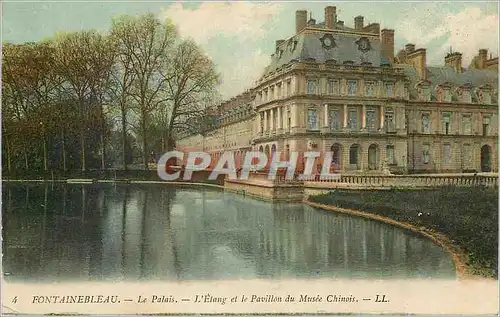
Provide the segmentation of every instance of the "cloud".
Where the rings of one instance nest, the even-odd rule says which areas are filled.
[[[448,40],[442,45],[440,54],[444,55],[450,46],[455,50],[463,54],[464,65],[468,65],[474,56],[478,54],[479,49],[485,48],[497,55],[498,53],[498,43],[499,35],[498,31],[499,23],[499,19],[498,15],[484,15],[479,8],[469,8],[459,13],[446,17],[449,34]]]
[[[254,50],[250,55],[242,56],[234,60],[234,63],[230,64],[220,65],[220,69],[223,79],[223,83],[220,92],[225,99],[236,95],[254,86],[256,80],[260,78],[264,69],[270,62],[270,55],[259,50]]]
[[[185,8],[182,3],[175,3],[162,11],[161,17],[165,18],[169,18],[177,25],[182,36],[190,37],[202,44],[219,35],[234,36],[240,40],[253,39],[264,36],[266,33],[265,25],[275,17],[281,9],[281,5],[277,3],[259,3],[237,2],[202,2],[198,8],[194,9]]]
[[[485,14],[479,7],[467,7],[457,13],[445,13],[436,8],[436,10],[425,10],[420,14],[415,14],[410,18],[400,22],[401,27],[398,28],[401,35],[406,41],[417,44],[417,47],[425,47],[435,41],[439,41],[439,45],[432,51],[428,49],[428,62],[431,63],[443,64],[444,57],[451,47],[455,51],[461,52],[463,57],[463,65],[467,67],[475,55],[477,55],[479,49],[485,48],[494,54],[498,56],[498,34],[499,18],[497,14]]]

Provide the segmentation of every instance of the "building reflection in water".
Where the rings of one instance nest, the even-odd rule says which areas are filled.
[[[154,185],[79,185],[75,184],[17,185],[8,184],[3,191],[4,271],[8,280],[53,281],[76,280],[175,280],[310,277],[365,278],[411,278],[416,277],[455,278],[455,270],[452,260],[444,250],[422,237],[389,225],[361,218],[317,210],[305,205],[282,203],[274,204],[212,189],[183,189]]]

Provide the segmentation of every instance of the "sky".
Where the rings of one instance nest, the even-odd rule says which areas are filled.
[[[324,6],[336,5],[338,18],[348,26],[354,25],[354,16],[363,15],[365,24],[379,22],[381,27],[395,29],[395,52],[408,43],[415,43],[417,48],[426,48],[428,65],[444,65],[444,55],[451,49],[463,53],[463,66],[467,67],[480,48],[485,48],[495,56],[499,55],[499,2],[432,2],[428,1],[412,2],[396,1],[374,2],[351,2],[333,1],[301,2],[297,1],[277,2],[201,2],[95,1],[22,1],[4,0],[2,6],[2,40],[17,43],[41,40],[53,36],[56,32],[92,29],[105,33],[109,30],[112,18],[125,14],[130,15],[153,13],[161,19],[171,19],[177,26],[181,36],[194,39],[214,61],[222,77],[220,92],[223,98],[230,98],[252,87],[270,61],[270,56],[274,50],[276,40],[291,37],[295,31],[295,10],[306,9],[318,23],[324,21]]]

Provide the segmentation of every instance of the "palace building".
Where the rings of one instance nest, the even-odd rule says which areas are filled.
[[[354,26],[348,26],[338,19],[335,6],[326,6],[324,22],[318,24],[313,18],[307,19],[307,10],[296,11],[295,33],[290,38],[278,40],[270,63],[261,77],[250,90],[223,103],[213,110],[217,115],[215,124],[201,135],[187,135],[177,140],[177,149],[184,151],[206,151],[216,158],[224,151],[235,151],[236,165],[241,165],[243,156],[247,151],[281,152],[284,161],[292,151],[333,151],[333,168],[344,173],[406,173],[410,172],[433,173],[475,171],[497,171],[498,161],[498,57],[489,59],[487,50],[481,48],[468,67],[464,67],[460,52],[451,52],[444,57],[441,66],[426,65],[426,48],[418,48],[412,43],[395,53],[393,29],[380,29],[378,22],[365,25],[363,16],[354,17]]]

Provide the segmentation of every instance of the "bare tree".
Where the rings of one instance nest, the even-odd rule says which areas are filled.
[[[166,126],[166,139],[169,143],[165,146],[167,150],[171,150],[176,145],[172,143],[176,134],[197,132],[200,128],[200,118],[204,118],[207,107],[209,107],[216,96],[216,89],[220,81],[220,77],[215,68],[213,63],[194,42],[190,40],[182,41],[177,47],[173,59],[169,64],[167,68],[167,72],[162,74],[163,78],[166,82],[166,88],[164,104],[169,110],[169,119]]]
[[[79,115],[81,119],[80,126],[81,166],[82,171],[86,171],[86,134],[90,130],[89,123],[89,114],[94,103],[98,103],[98,107],[102,110],[102,95],[101,91],[103,83],[109,75],[111,66],[110,59],[113,53],[110,49],[109,41],[103,36],[93,31],[83,31],[67,34],[63,34],[56,38],[57,57],[57,71],[65,80],[67,91],[72,94],[74,98],[78,103]]]
[[[118,34],[114,33],[111,37],[114,43],[116,50],[115,64],[111,73],[111,83],[109,93],[111,98],[115,100],[114,106],[117,106],[119,112],[121,129],[122,136],[121,141],[122,163],[125,170],[128,170],[127,160],[128,136],[128,112],[130,108],[129,103],[132,85],[134,83],[135,75],[132,68],[132,56],[126,53],[126,50],[118,45],[120,39],[114,38]]]
[[[151,114],[159,104],[158,100],[161,96],[165,81],[160,74],[161,69],[167,64],[170,53],[177,37],[177,33],[173,25],[169,22],[163,24],[151,14],[139,17],[133,17],[125,16],[113,21],[111,34],[117,40],[121,54],[127,56],[126,61],[130,62],[130,69],[132,70],[134,78],[130,93],[136,104],[140,123],[140,132],[142,139],[142,152],[144,169],[148,169],[149,151],[147,129]]]

